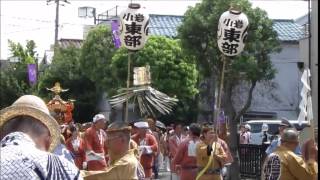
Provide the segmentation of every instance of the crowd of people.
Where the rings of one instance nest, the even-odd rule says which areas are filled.
[[[207,146],[212,144],[215,139],[217,142],[217,156],[214,160],[214,166],[210,168],[210,173],[220,177],[224,165],[233,161],[229,148],[226,142],[218,137],[213,126],[210,125],[201,127],[195,123],[188,126],[183,126],[180,122],[167,127],[162,127],[156,126],[156,120],[151,117],[127,124],[130,130],[130,144],[129,149],[133,149],[141,165],[140,170],[144,175],[144,179],[150,178],[158,179],[159,173],[159,168],[171,172],[171,179],[195,179],[197,174],[205,168],[209,156],[207,152]],[[73,155],[75,164],[78,168],[84,172],[86,177],[95,178],[103,174],[98,175],[98,172],[106,170],[112,163],[112,157],[118,156],[109,150],[119,144],[107,144],[111,140],[108,134],[111,124],[106,127],[107,122],[105,117],[101,114],[97,114],[93,118],[91,125],[83,124],[72,124],[68,126],[70,128],[62,128],[62,134],[66,140],[65,143],[67,149]],[[208,173],[204,173],[202,178],[211,177]],[[210,146],[211,149],[216,148]]]
[[[193,123],[188,126],[176,123],[166,127],[158,126],[155,118],[150,117],[129,123],[119,121],[109,122],[103,114],[96,114],[90,123],[80,124],[74,123],[59,125],[51,115],[45,103],[39,97],[31,95],[23,95],[12,105],[0,111],[1,145],[1,178],[8,179],[86,179],[91,180],[109,179],[113,180],[150,179],[159,179],[159,168],[170,172],[170,180],[222,180],[225,176],[227,167],[233,162],[233,157],[225,140],[220,137],[212,124],[201,124]],[[279,129],[280,138],[272,142],[267,150],[268,155],[263,168],[262,179],[301,179],[314,179],[317,175],[317,150],[314,141],[310,140],[302,148],[304,152],[300,157],[298,150],[298,133],[292,128],[287,120],[283,120]],[[240,136],[240,143],[246,143],[250,141],[249,126],[242,126]]]

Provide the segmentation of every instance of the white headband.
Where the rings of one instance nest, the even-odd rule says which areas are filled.
[[[97,122],[99,120],[103,120],[101,119],[105,120],[106,119],[104,115],[102,114],[96,114],[93,118],[93,123]]]
[[[149,126],[147,122],[137,122],[133,124],[135,125],[134,126],[138,128],[149,128]]]

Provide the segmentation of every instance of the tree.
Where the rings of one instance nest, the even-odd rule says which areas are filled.
[[[135,53],[132,57],[132,63],[131,67],[137,67],[149,65],[152,79],[152,87],[172,97],[176,97],[180,100],[179,104],[173,113],[174,115],[169,117],[175,120],[179,119],[191,122],[195,119],[194,108],[194,97],[198,92],[196,85],[198,73],[196,69],[196,66],[193,58],[185,55],[180,46],[180,41],[158,36],[151,36],[143,49]],[[111,64],[113,83],[113,87],[109,90],[110,94],[115,94],[117,89],[126,87],[127,72],[128,52],[125,48],[120,48],[113,57]],[[131,83],[133,78],[131,74]],[[130,72],[133,72],[132,68]]]
[[[272,28],[272,21],[267,16],[266,12],[258,8],[253,9],[247,0],[231,0],[217,1],[205,0],[193,7],[189,9],[185,14],[182,25],[178,28],[178,35],[181,40],[183,47],[187,53],[194,56],[198,59],[199,67],[202,77],[206,77],[211,76],[212,81],[218,82],[222,67],[221,54],[217,46],[217,32],[219,19],[222,13],[229,9],[231,2],[236,3],[241,7],[243,12],[248,16],[249,24],[248,35],[244,52],[239,56],[231,58],[227,58],[227,62],[226,66],[227,72],[225,76],[222,106],[230,120],[230,147],[236,161],[232,164],[232,179],[239,179],[237,148],[237,124],[241,115],[247,111],[251,103],[253,90],[258,82],[265,81],[273,79],[276,72],[270,61],[269,54],[280,50],[276,32]],[[250,88],[247,95],[247,99],[244,105],[236,111],[232,97],[235,96],[233,89],[243,82],[248,83]],[[201,45],[205,43],[205,48]]]
[[[181,106],[174,111],[181,115],[185,112],[184,116],[180,116],[181,120],[183,118],[192,119],[195,110],[193,106],[193,97],[198,92],[194,84],[196,81],[197,73],[194,62],[192,58],[187,58],[183,53],[180,47],[180,42],[162,37],[150,37],[145,47],[133,55],[132,60],[132,66],[143,66],[149,64],[151,67],[153,86],[159,90],[171,96],[175,95],[180,99],[185,99],[178,103]],[[113,43],[111,29],[103,24],[90,31],[85,42],[84,43],[81,50],[80,65],[87,77],[96,84],[98,94],[101,94],[106,91],[109,97],[116,94],[118,89],[126,87],[128,53],[125,48],[116,49]],[[173,118],[178,118],[178,116],[174,116]]]
[[[27,94],[32,94],[36,93],[36,87],[29,84],[28,78],[27,65],[31,63],[37,63],[36,51],[35,50],[36,46],[33,40],[28,40],[24,48],[20,43],[16,43],[10,40],[9,41],[9,49],[12,54],[11,58],[15,58],[19,61],[10,64],[6,69],[1,71],[1,87],[0,85],[1,100],[0,107],[3,108],[12,104],[16,99],[22,95]]]
[[[1,69],[0,76],[0,109],[4,108],[11,105],[11,104],[21,96],[25,94],[31,94],[27,91],[28,89],[27,84],[19,82],[19,80],[15,77],[13,68],[12,67],[8,67],[8,69],[2,70]]]
[[[113,86],[113,80],[111,77],[111,73],[112,69],[110,69],[111,60],[116,50],[113,44],[112,39],[112,35],[110,27],[104,25],[100,25],[88,32],[88,35],[81,48],[80,65],[83,71],[91,81],[95,82],[95,83],[101,94],[105,90]]]
[[[96,84],[87,77],[82,71],[80,64],[80,55],[81,49],[77,48],[73,46],[69,46],[71,47],[63,48],[59,47],[55,53],[52,63],[46,70],[44,74],[40,79],[39,90],[40,95],[48,101],[53,97],[51,92],[45,89],[46,87],[51,88],[55,82],[60,82],[61,86],[70,90],[61,94],[62,99],[66,100],[69,99],[73,99],[77,100],[74,103],[75,107],[73,113],[73,117],[76,122],[86,122],[93,117],[94,113],[96,113],[96,106],[98,99],[96,92]]]

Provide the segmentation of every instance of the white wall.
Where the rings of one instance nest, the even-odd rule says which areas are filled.
[[[272,83],[267,86],[263,83],[258,83],[253,93],[253,99],[250,110],[257,111],[262,111],[277,112],[278,117],[286,117],[289,119],[297,119],[299,111],[298,112],[298,107],[300,99],[300,93],[301,85],[300,81],[301,73],[297,66],[297,62],[301,61],[299,47],[299,43],[292,44],[286,43],[282,43],[282,52],[270,55],[273,64],[277,71],[275,77],[272,81]]]

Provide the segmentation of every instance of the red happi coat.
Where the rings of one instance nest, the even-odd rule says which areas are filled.
[[[69,151],[73,154],[75,163],[76,165],[79,169],[83,169],[83,162],[87,161],[86,160],[85,149],[85,144],[83,139],[78,136],[79,144],[75,145],[75,146],[72,144],[74,140],[71,138],[69,138],[66,142],[66,146]]]
[[[178,169],[181,169],[179,174],[180,176],[180,180],[195,180],[196,178],[197,172],[196,153],[195,155],[196,149],[196,144],[199,143],[199,140],[197,139],[194,141],[190,138],[189,137],[182,141],[178,147],[176,154],[173,160],[173,165],[174,167],[179,166],[181,167]]]
[[[144,139],[145,145],[150,146],[151,149],[153,153],[151,154],[142,154],[140,158],[140,162],[144,169],[145,175],[146,178],[150,178],[152,175],[152,167],[155,156],[154,155],[158,150],[158,145],[155,137],[151,134],[149,134],[147,133],[145,138],[140,138],[138,134],[133,135],[132,138],[138,145],[138,146],[142,145],[141,143]]]
[[[171,160],[170,165],[171,171],[174,172],[175,172],[175,169],[173,163],[173,159],[175,156],[178,149],[178,147],[182,141],[183,141],[185,137],[182,135],[181,134],[180,138],[175,134],[171,136],[168,141],[169,151],[169,156]]]
[[[221,145],[226,154],[227,158],[226,158],[225,162],[223,162],[224,164],[231,163],[234,161],[232,155],[228,146],[226,142],[222,139],[218,138],[218,141]]]
[[[86,153],[90,151],[94,151],[95,153],[102,154],[100,155],[104,157],[105,156],[105,140],[106,136],[104,132],[101,130],[99,131],[103,134],[99,138],[98,133],[100,132],[96,130],[94,126],[93,126],[89,128],[88,128],[85,133],[85,137]],[[86,157],[87,163],[87,168],[89,171],[93,171],[104,170],[107,166],[105,159],[105,158],[102,159],[104,160],[99,160],[91,159],[87,153]]]

